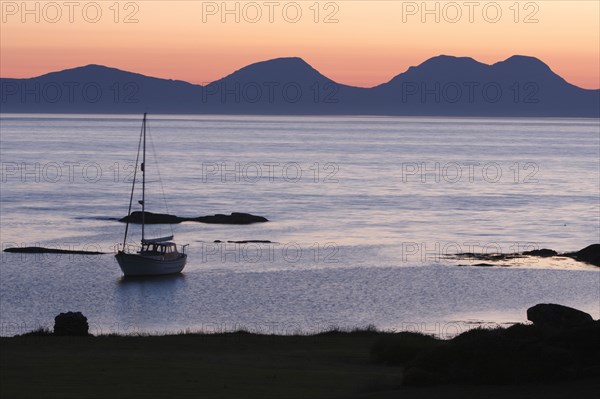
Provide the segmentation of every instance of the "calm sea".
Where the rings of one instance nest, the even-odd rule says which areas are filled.
[[[526,308],[542,301],[574,306],[600,318],[600,269],[565,259],[521,259],[494,267],[480,267],[447,257],[459,252],[508,253],[544,247],[569,252],[600,241],[599,169],[600,125],[597,119],[515,119],[344,117],[149,116],[147,203],[150,211],[189,216],[244,212],[267,217],[270,222],[243,226],[185,223],[172,226],[177,243],[188,244],[189,262],[181,276],[150,279],[123,279],[112,252],[123,239],[124,225],[114,219],[126,216],[142,116],[40,115],[5,115],[0,116],[2,180],[1,199],[1,247],[36,246],[108,252],[104,255],[17,254],[3,253],[0,265],[0,335],[14,335],[42,326],[52,326],[54,316],[63,311],[83,311],[95,333],[250,330],[267,333],[290,333],[370,326],[386,329],[409,329],[449,336],[473,326],[524,321]],[[169,235],[169,226],[152,226],[149,235]],[[133,227],[129,242],[139,241],[139,227]],[[269,243],[227,243],[227,241],[265,240]]]

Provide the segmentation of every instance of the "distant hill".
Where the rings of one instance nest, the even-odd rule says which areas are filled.
[[[88,65],[51,73],[28,79],[12,79],[0,78],[0,96],[1,112],[32,113],[139,113],[146,109],[150,111],[165,113],[194,113],[200,96],[201,87],[186,82],[155,78],[98,65]]]
[[[471,58],[464,58],[445,56],[439,56],[430,59],[418,66],[409,68],[406,72],[398,75],[388,82],[372,89],[386,113],[405,115],[457,115],[480,116],[537,116],[560,117],[600,117],[600,90],[588,90],[577,87],[568,83],[537,58],[521,56],[513,56],[504,61],[491,65],[480,63]]]
[[[91,65],[55,72],[29,79],[0,78],[0,113],[135,113],[146,112],[168,114],[350,115],[483,116],[600,117],[600,90],[582,89],[567,82],[536,57],[514,56],[492,65],[483,64],[471,58],[441,55],[430,59],[396,76],[388,82],[371,88],[361,88],[340,84],[326,77],[300,58],[279,58],[249,65],[205,86],[179,81],[156,78],[98,65]]]

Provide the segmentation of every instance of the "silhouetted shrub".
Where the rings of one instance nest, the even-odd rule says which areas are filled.
[[[88,336],[89,334],[88,330],[89,328],[86,317],[80,312],[69,312],[65,313],[61,313],[55,317],[54,331],[54,335],[65,336]]]

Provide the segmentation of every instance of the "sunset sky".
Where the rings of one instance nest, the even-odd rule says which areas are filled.
[[[408,68],[436,55],[469,56],[486,63],[495,63],[516,54],[536,56],[569,82],[585,88],[600,88],[600,2],[596,1],[474,1],[440,2],[372,1],[258,1],[254,2],[152,1],[119,2],[111,1],[38,2],[2,1],[0,76],[16,78],[37,76],[49,72],[90,64],[100,64],[163,78],[178,79],[201,84],[213,81],[251,63],[273,58],[291,56],[301,57],[322,73],[340,83],[368,87],[385,82]]]

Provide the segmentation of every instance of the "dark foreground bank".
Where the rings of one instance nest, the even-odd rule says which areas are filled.
[[[88,336],[56,335],[74,333],[73,324],[87,323],[79,312],[57,315],[55,333],[43,331],[10,338],[0,338],[0,397],[5,398],[199,398],[507,398],[547,398],[594,397],[600,389],[600,321],[594,321],[588,314],[558,305],[535,305],[526,314],[533,324],[520,324],[504,329],[477,329],[466,332],[450,340],[442,340],[412,332],[390,333],[368,329],[349,332],[331,331],[315,335],[291,336],[260,335],[243,332],[216,334],[186,334],[166,336]]]
[[[102,337],[73,337],[35,336],[0,339],[2,354],[0,364],[0,398],[293,398],[546,398],[593,397],[600,389],[599,379],[587,378],[516,384],[493,384],[447,383],[416,387],[402,385],[404,367],[373,362],[371,349],[385,333],[356,332],[305,336],[265,336],[242,333],[211,335],[193,335],[137,337],[106,336]]]

